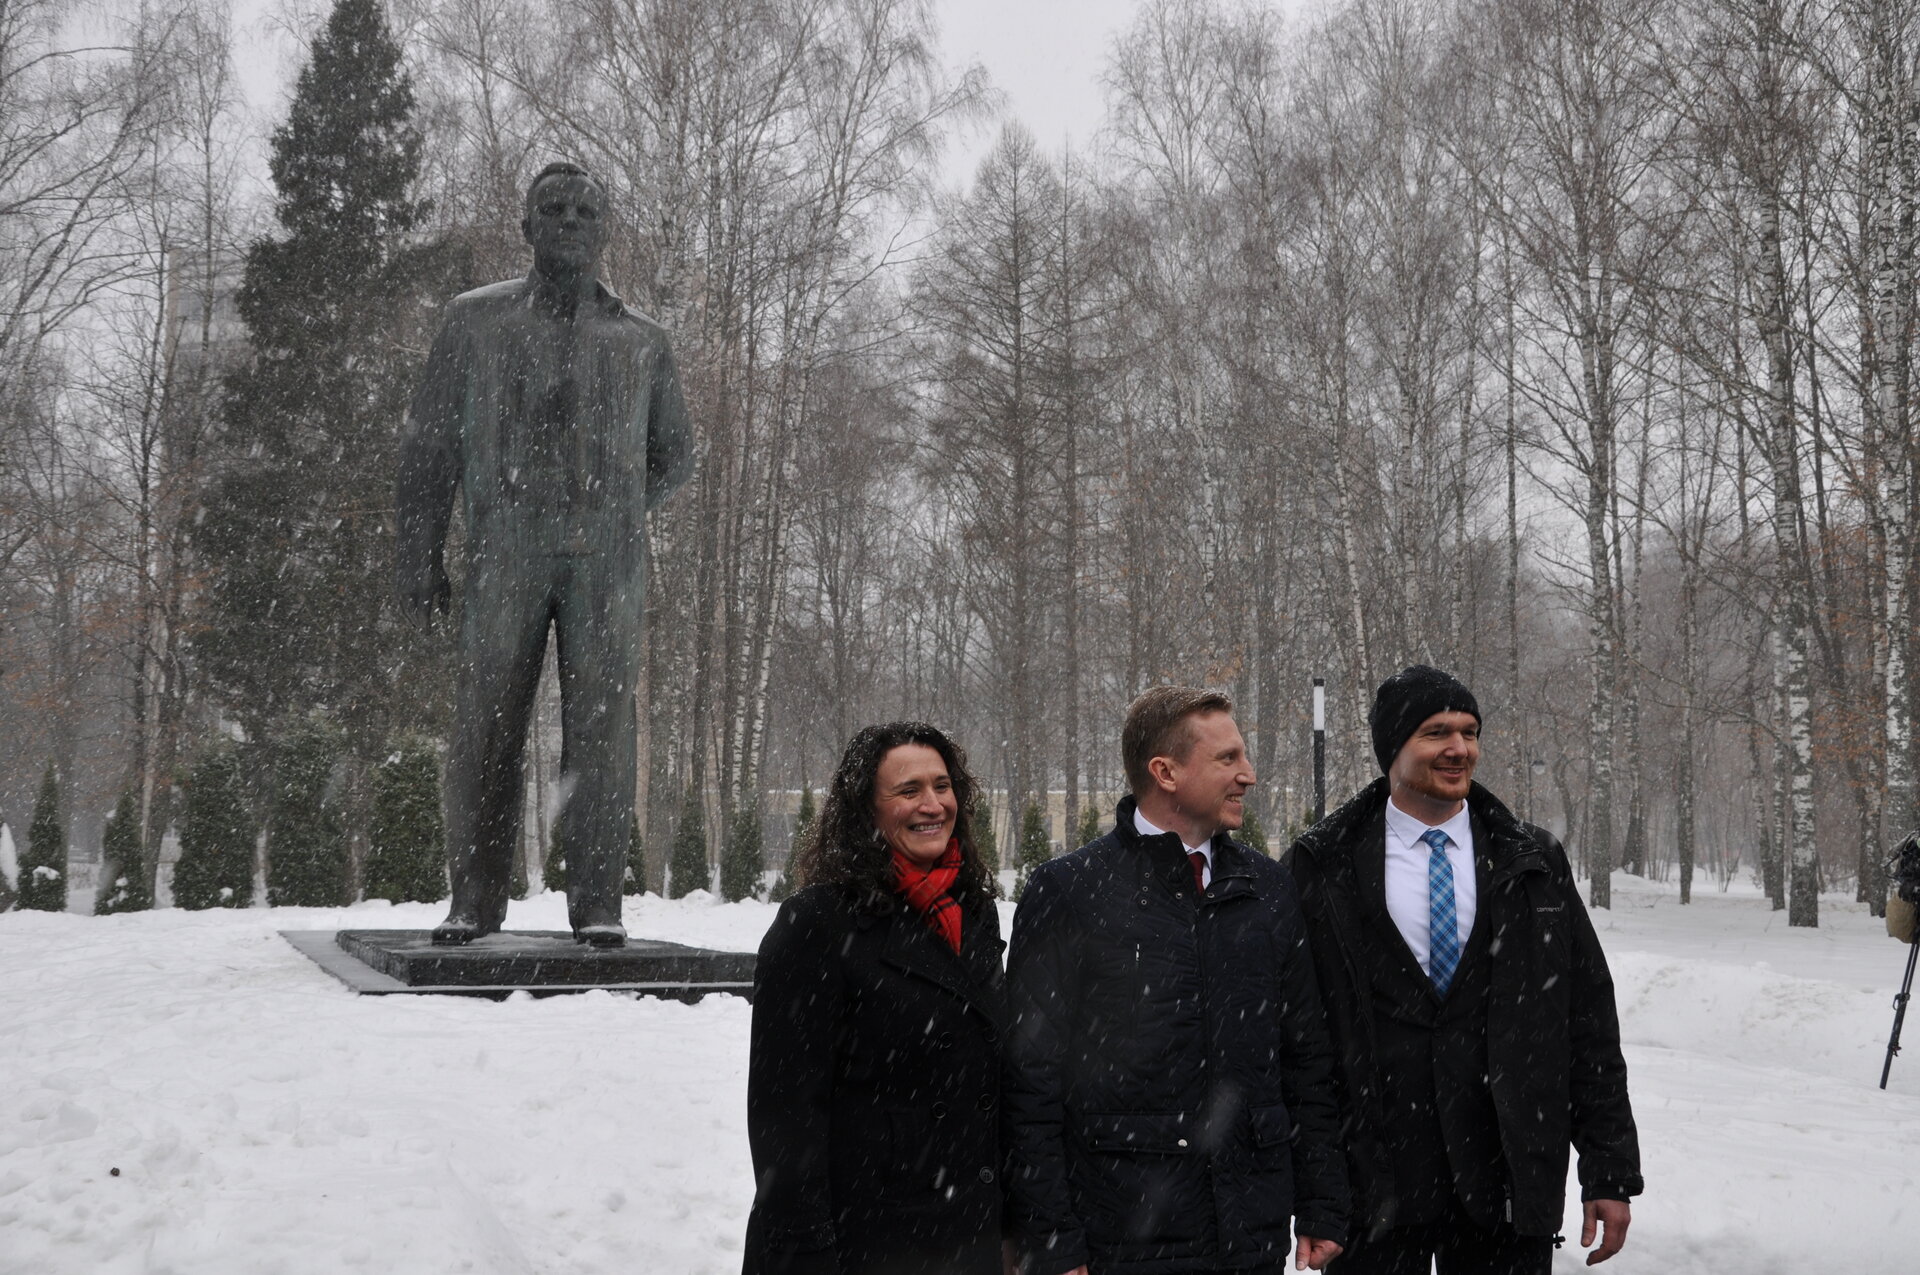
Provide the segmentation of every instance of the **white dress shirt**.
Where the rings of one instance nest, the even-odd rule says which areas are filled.
[[[1388,912],[1422,970],[1430,975],[1431,907],[1429,884],[1430,847],[1420,839],[1430,826],[1398,808],[1390,798],[1385,810],[1385,890]],[[1463,950],[1473,927],[1477,905],[1477,885],[1474,869],[1470,813],[1464,804],[1454,816],[1437,827],[1447,835],[1446,855],[1452,866],[1459,943]]]
[[[1189,856],[1195,853],[1203,854],[1205,861],[1205,865],[1202,871],[1201,889],[1204,890],[1211,883],[1212,861],[1212,852],[1210,839],[1198,846],[1183,846]],[[1146,819],[1136,808],[1134,819],[1135,829],[1144,837],[1152,837],[1166,834],[1167,830],[1159,828]]]

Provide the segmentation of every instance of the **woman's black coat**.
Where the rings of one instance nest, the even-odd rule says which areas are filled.
[[[884,915],[863,910],[837,885],[802,889],[784,904],[758,951],[748,1090],[748,1125],[758,1189],[746,1237],[745,1275],[996,1275],[1000,1270],[1001,1196],[998,1124],[1000,1037],[1004,1027],[1002,950],[997,912],[988,902],[963,903],[962,949],[958,955],[902,900]]]

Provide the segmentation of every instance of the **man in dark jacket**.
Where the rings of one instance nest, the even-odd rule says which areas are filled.
[[[1120,801],[1113,832],[1034,871],[1015,917],[1008,974],[1012,1030],[1004,1097],[1009,1151],[1008,1220],[1028,1275],[1193,1275],[1200,1272],[1281,1272],[1290,1255],[1317,1270],[1338,1254],[1346,1233],[1347,1193],[1337,1131],[1331,1055],[1296,896],[1284,869],[1228,837],[1243,821],[1242,797],[1255,778],[1226,696],[1171,686],[1144,693],[1128,710],[1121,750],[1133,796]]]
[[[1560,844],[1544,830],[1522,823],[1472,778],[1479,751],[1480,712],[1470,690],[1443,672],[1414,665],[1381,684],[1369,720],[1376,757],[1386,774],[1302,836],[1287,856],[1305,911],[1319,983],[1340,1058],[1345,1143],[1356,1203],[1351,1246],[1336,1275],[1424,1274],[1437,1257],[1440,1275],[1546,1275],[1563,1211],[1569,1143],[1578,1150],[1584,1209],[1583,1246],[1600,1239],[1587,1262],[1605,1261],[1621,1248],[1642,1182],[1610,974]]]

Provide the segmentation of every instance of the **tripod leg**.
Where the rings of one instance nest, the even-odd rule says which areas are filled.
[[[1910,943],[1909,956],[1901,990],[1895,997],[1895,1013],[1879,1086],[1883,1091],[1887,1086],[1892,1062],[1900,1047],[1900,1037],[1907,1005],[1910,999],[1917,959],[1920,959],[1920,942]]]

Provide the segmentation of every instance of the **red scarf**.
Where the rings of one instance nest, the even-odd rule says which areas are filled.
[[[894,848],[891,853],[896,879],[896,887],[914,909],[922,914],[928,925],[945,940],[957,955],[961,945],[961,910],[949,893],[957,878],[962,859],[959,843],[955,836],[939,860],[924,869]]]

